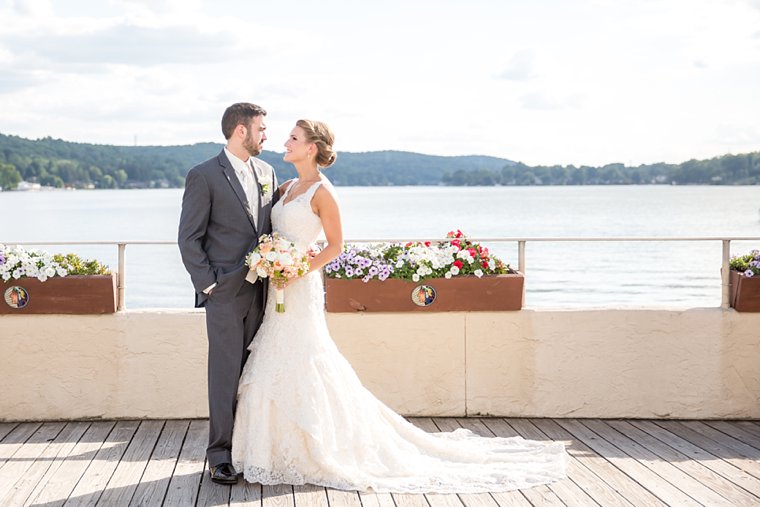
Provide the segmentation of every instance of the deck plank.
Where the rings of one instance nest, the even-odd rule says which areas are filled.
[[[475,494],[471,493],[463,493],[458,495],[463,504],[467,507],[497,507],[500,505],[490,493],[479,493]]]
[[[195,505],[202,475],[204,474],[205,454],[208,441],[208,420],[194,420],[190,422],[174,472],[170,481],[164,501],[164,505],[181,507]]]
[[[546,430],[546,419],[529,419],[528,421],[550,440],[555,441],[564,441],[570,459],[567,470],[568,477],[576,483],[588,496],[601,505],[612,507],[628,507],[633,504],[619,492],[590,469],[578,455],[585,451],[578,452],[575,447],[575,443],[571,436],[567,434],[561,438],[552,438]],[[540,439],[537,434],[534,439]],[[596,454],[589,449],[591,453]]]
[[[362,505],[362,507],[396,507],[392,496],[390,493],[380,493],[360,492],[359,494]]]
[[[430,507],[461,507],[464,505],[462,501],[457,494],[445,494],[429,493],[425,495],[427,500]]]
[[[7,492],[32,466],[35,460],[44,453],[51,443],[60,433],[65,428],[65,423],[58,422],[56,423],[46,423],[40,426],[8,460],[0,470],[0,492]]]
[[[594,499],[590,496],[569,476],[567,478],[550,484],[549,483],[548,488],[555,493],[558,498],[567,505],[585,505],[594,503]],[[549,438],[528,420],[511,418],[506,420],[523,438],[538,441],[549,441]]]
[[[724,428],[729,428],[729,432],[714,428],[718,423],[712,423],[709,421],[681,421],[681,424],[707,437],[712,439],[741,456],[750,460],[760,461],[760,445],[758,445],[759,440],[755,438],[749,433],[736,429],[731,431],[732,425],[724,421],[722,423]]]
[[[230,504],[231,507],[261,507],[262,503],[262,486],[258,483],[250,483],[244,480],[241,480],[235,485],[231,487]]]
[[[724,445],[727,440],[717,441],[707,436],[703,433],[695,430],[679,421],[663,421],[657,420],[655,424],[679,436],[695,445],[728,462],[758,479],[760,479],[760,462],[747,458]]]
[[[431,418],[426,418],[417,417],[413,418],[408,418],[408,421],[419,428],[429,433],[434,433],[439,432],[439,430]]]
[[[189,427],[190,421],[186,420],[170,420],[165,423],[158,440],[137,486],[129,505],[138,507],[148,507],[162,504],[164,499],[182,447],[182,443]]]
[[[756,435],[750,431],[746,431],[735,423],[726,421],[704,421],[702,424],[733,438],[744,444],[755,449],[755,451],[760,453],[760,435]]]
[[[414,494],[409,494],[393,493],[392,497],[395,503],[396,507],[430,507],[424,495]]]
[[[0,422],[0,444],[2,444],[3,440],[7,434],[8,435],[18,424],[19,423],[2,422]]]
[[[147,465],[165,422],[160,420],[149,420],[141,422],[106,486],[99,502],[105,505],[129,505]]]
[[[754,495],[760,498],[760,480],[747,473],[727,460],[720,459],[714,454],[687,439],[682,436],[668,430],[652,421],[630,421],[631,425],[651,435],[692,459],[697,460],[700,464]],[[704,439],[713,444],[712,440]]]
[[[24,444],[43,424],[35,421],[34,423],[23,423],[18,425],[9,432],[0,444],[0,470],[4,467],[5,463],[20,449],[22,448]]]
[[[130,420],[117,422],[114,428],[85,471],[79,482],[71,493],[69,500],[79,506],[96,505],[103,494],[106,487],[139,426],[139,421]]]
[[[605,421],[597,420],[589,420],[582,423],[620,449],[669,483],[700,504],[714,506],[730,504],[726,499],[691,476],[683,470],[666,461],[664,461],[654,452],[630,437],[616,430]]]
[[[64,460],[71,452],[90,424],[82,422],[68,423],[57,436],[30,466],[23,473],[12,486],[6,492],[0,485],[0,505],[23,505],[39,485],[46,483],[48,478],[55,472]]]
[[[749,433],[753,435],[760,440],[760,424],[750,421],[734,421],[732,424],[736,425],[744,431]]]
[[[669,469],[670,465],[666,464],[656,472],[651,469],[657,464],[647,461],[652,454],[646,452],[636,443],[623,437],[600,420],[569,420],[560,422],[569,430],[578,436],[584,435],[586,443],[598,452],[603,452],[606,458],[657,496],[667,503],[674,505],[700,505],[698,502],[676,484],[688,480],[686,474],[676,473]]]
[[[361,502],[358,491],[343,491],[330,488],[326,488],[326,492],[329,505],[332,507],[361,507]]]
[[[555,491],[551,489],[551,485],[540,485],[534,487],[515,491],[502,493],[499,502],[504,497],[513,497],[510,501],[515,502],[519,502],[518,496],[523,496],[531,505],[565,505]],[[472,431],[482,436],[492,435],[504,438],[510,438],[520,436],[519,432],[504,419],[497,419],[485,421],[472,420],[469,424],[466,419],[460,419],[459,422]],[[492,424],[485,424],[489,422]]]
[[[568,479],[547,485],[504,493],[460,494],[400,494],[347,492],[315,486],[263,486],[242,481],[233,487],[213,484],[204,469],[208,421],[102,421],[96,422],[0,423],[0,505],[32,505],[50,507],[61,505],[224,505],[262,507],[495,507],[545,505],[595,505],[628,507],[642,505],[760,505],[760,425],[753,421],[679,421],[465,418],[409,418],[410,422],[427,432],[450,431],[463,427],[483,436],[521,436],[530,440],[565,440],[569,454]]]
[[[695,502],[645,467],[629,457],[592,431],[575,420],[554,420],[553,422],[567,432],[579,443],[613,467],[616,471],[596,460],[590,460],[584,463],[596,473],[607,480],[609,484],[617,489],[635,505],[667,505],[668,503],[678,505],[678,501],[683,501],[685,505],[694,505]],[[594,468],[602,471],[600,475]],[[661,482],[665,484],[660,487]]]
[[[28,499],[29,503],[51,507],[55,505],[63,505],[86,471],[112,431],[116,423],[112,421],[93,422],[71,451],[55,470],[51,470],[35,488]]]
[[[294,507],[294,496],[293,487],[289,485],[263,485],[262,490],[262,507]]]
[[[295,506],[300,507],[327,507],[329,506],[327,493],[325,488],[323,487],[310,484],[294,486],[294,498]]]
[[[700,484],[719,494],[724,499],[730,501],[732,505],[756,505],[760,499],[738,487],[733,483],[686,455],[638,428],[627,421],[608,421],[607,424],[631,438],[654,454],[658,459],[671,464],[686,473]],[[697,498],[700,502],[705,503],[702,499]]]
[[[196,507],[225,506],[229,505],[231,496],[231,485],[222,484],[218,484],[212,481],[209,473],[203,473],[200,477],[201,482],[196,503]]]

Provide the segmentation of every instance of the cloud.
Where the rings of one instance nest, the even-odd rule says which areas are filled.
[[[531,92],[520,97],[520,102],[523,107],[527,109],[542,110],[558,110],[576,107],[580,106],[583,101],[583,96],[579,94],[573,94],[562,97],[551,95],[544,92]]]
[[[8,69],[0,74],[0,94],[8,93],[16,91],[30,88],[34,86],[42,84],[45,80],[37,73],[23,70]]]
[[[499,78],[508,80],[521,81],[528,80],[537,77],[537,74],[535,70],[535,53],[531,50],[523,50],[514,54],[505,71],[498,75]]]
[[[164,64],[204,64],[216,62],[225,57],[238,57],[253,49],[239,44],[232,33],[204,33],[193,27],[185,26],[150,27],[123,23],[85,33],[63,34],[22,34],[5,38],[5,46],[15,54],[23,54],[50,62],[69,64],[123,64],[137,66],[152,66]]]
[[[12,10],[17,14],[22,16],[37,17],[49,16],[53,15],[53,5],[51,0],[15,0],[11,2]]]

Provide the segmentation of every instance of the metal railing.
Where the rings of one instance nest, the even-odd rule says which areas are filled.
[[[467,238],[471,241],[481,243],[516,243],[518,250],[518,270],[522,273],[526,273],[527,268],[526,257],[526,243],[557,242],[722,242],[721,279],[721,308],[725,309],[729,307],[730,259],[730,246],[732,241],[760,241],[760,236],[743,237],[739,236],[721,237],[706,236],[704,237],[483,237]],[[117,275],[118,303],[117,308],[119,312],[126,309],[125,301],[126,291],[126,251],[127,245],[176,245],[176,241],[164,241],[132,240],[130,241],[98,241],[48,242],[36,241],[8,242],[4,244],[21,245],[65,245],[116,245],[118,250],[118,266]],[[362,238],[358,239],[347,239],[346,243],[401,243],[421,241],[442,242],[451,240],[447,238]]]

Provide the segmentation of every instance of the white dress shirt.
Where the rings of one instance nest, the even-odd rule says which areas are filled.
[[[246,162],[233,155],[225,146],[224,151],[228,158],[231,162],[237,176],[245,192],[249,205],[249,209],[256,225],[258,218],[259,199],[260,198],[252,166],[253,163],[250,157]]]

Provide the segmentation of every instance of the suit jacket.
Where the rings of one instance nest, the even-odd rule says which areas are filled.
[[[271,233],[271,209],[279,197],[277,181],[273,168],[263,160],[253,159],[254,171],[260,198],[257,224],[250,212],[246,196],[230,161],[222,150],[220,154],[192,168],[187,174],[178,234],[178,243],[183,263],[189,273],[196,292],[196,307],[202,307],[207,297],[202,291],[215,283],[214,292],[232,297],[237,293],[245,279],[247,268],[244,263],[246,255],[256,246],[261,235]]]

